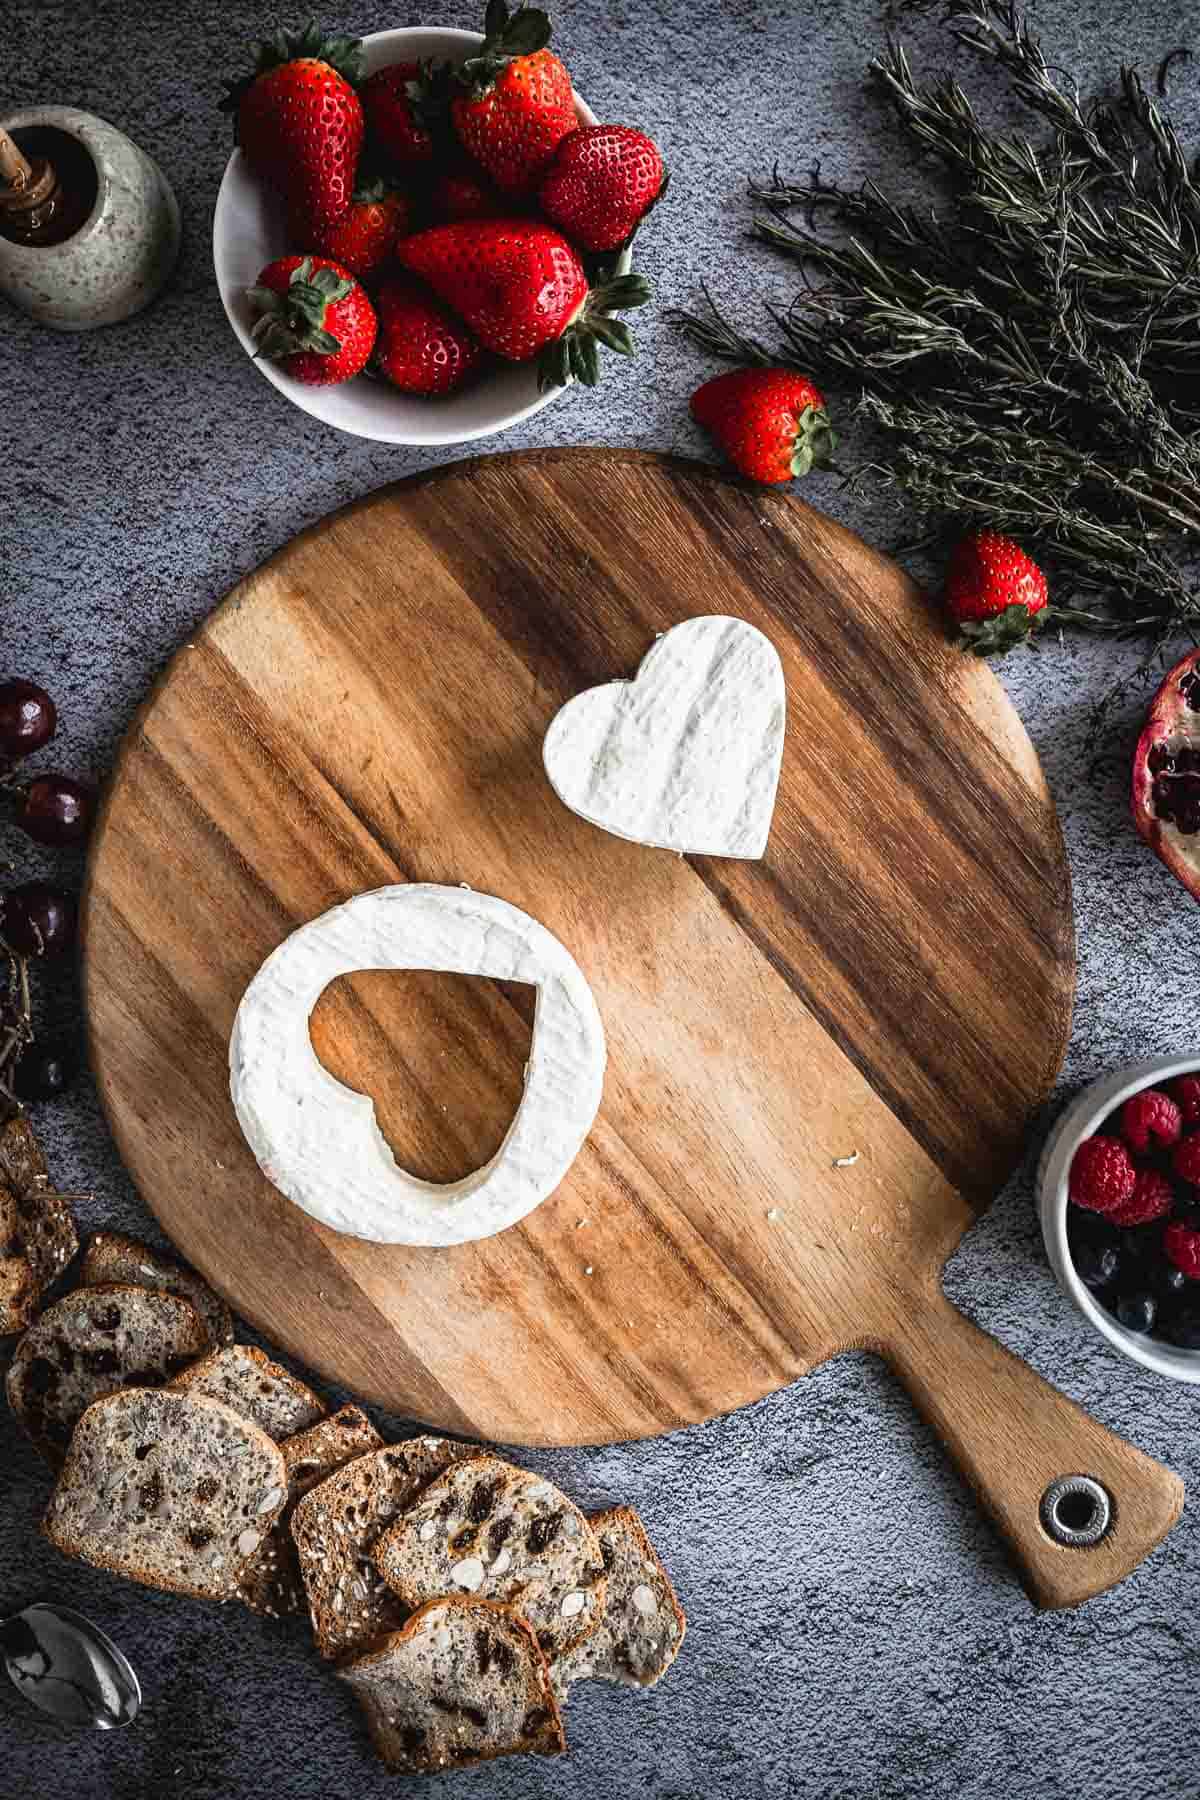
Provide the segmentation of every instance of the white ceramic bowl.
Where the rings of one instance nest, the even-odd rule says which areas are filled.
[[[538,391],[536,370],[531,364],[503,368],[457,394],[438,399],[409,396],[376,381],[361,379],[326,388],[305,387],[264,357],[256,359],[255,367],[295,405],[326,423],[355,435],[397,444],[428,446],[456,444],[498,433],[541,411],[563,390]],[[252,314],[244,293],[267,263],[288,250],[282,210],[276,198],[251,173],[240,151],[231,155],[217,197],[213,222],[213,260],[220,296],[232,328],[247,354],[253,357]],[[363,37],[367,74],[393,62],[432,58],[463,60],[482,40],[481,33],[421,26],[380,32]],[[596,124],[595,116],[577,95],[576,110],[581,124]]]
[[[1200,1056],[1152,1059],[1126,1066],[1089,1085],[1065,1110],[1048,1137],[1038,1168],[1039,1213],[1048,1257],[1061,1287],[1101,1336],[1129,1359],[1174,1379],[1195,1383],[1200,1382],[1200,1352],[1179,1348],[1155,1338],[1128,1331],[1099,1302],[1079,1278],[1070,1255],[1067,1236],[1068,1174],[1075,1151],[1082,1140],[1094,1134],[1116,1108],[1144,1087],[1161,1085],[1180,1075],[1200,1072]]]

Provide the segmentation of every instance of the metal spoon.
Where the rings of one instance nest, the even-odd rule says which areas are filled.
[[[141,1703],[140,1684],[130,1663],[105,1633],[72,1608],[37,1602],[0,1623],[0,1651],[12,1682],[29,1702],[66,1725],[106,1730],[125,1725],[134,1720]]]

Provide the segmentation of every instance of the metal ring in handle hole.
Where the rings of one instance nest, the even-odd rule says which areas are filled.
[[[1065,1547],[1090,1548],[1097,1546],[1111,1531],[1114,1510],[1110,1494],[1098,1480],[1087,1475],[1075,1474],[1059,1478],[1049,1484],[1041,1498],[1040,1515],[1043,1528],[1053,1541]]]

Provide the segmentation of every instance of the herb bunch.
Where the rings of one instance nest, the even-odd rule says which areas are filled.
[[[907,136],[940,164],[950,188],[943,212],[895,204],[873,181],[852,193],[823,182],[818,166],[805,180],[752,183],[755,237],[800,265],[804,285],[787,311],[768,309],[783,342],[777,351],[739,332],[717,313],[678,316],[683,328],[706,349],[730,361],[797,365],[832,387],[861,389],[860,411],[882,432],[888,459],[857,472],[899,486],[919,511],[956,528],[985,523],[1035,544],[1069,603],[1049,608],[1051,618],[1100,632],[1148,638],[1147,667],[1180,630],[1200,634],[1200,592],[1190,568],[1200,530],[1200,197],[1182,143],[1134,69],[1122,67],[1116,94],[1088,105],[1047,60],[1015,0],[950,0],[946,20],[953,35],[1006,79],[1012,94],[1047,127],[1040,140],[988,130],[959,83],[948,76],[919,86],[903,46],[894,38],[870,68]]]

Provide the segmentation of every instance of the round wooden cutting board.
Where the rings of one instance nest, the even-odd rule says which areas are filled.
[[[990,669],[949,647],[928,603],[894,565],[796,498],[745,488],[698,465],[628,452],[564,451],[480,459],[390,488],[310,529],[235,590],[173,662],[126,739],[94,849],[85,911],[87,992],[95,1069],[120,1148],[146,1199],[185,1254],[273,1341],[366,1398],[449,1430],[512,1442],[581,1443],[657,1433],[760,1397],[849,1345],[877,1347],[897,1369],[996,1519],[1039,1601],[1066,1605],[1117,1580],[1171,1527],[1182,1497],[1177,1479],[1095,1424],[954,1311],[940,1294],[939,1270],[973,1215],[1008,1175],[1061,1064],[1075,978],[1068,872],[1056,817],[1030,743]],[[559,934],[594,987],[610,1055],[601,1113],[561,1188],[521,1224],[489,1240],[448,1251],[383,1247],[332,1233],[284,1200],[258,1172],[228,1099],[227,1044],[239,996],[265,956],[296,926],[362,889],[408,880],[466,884],[514,902]],[[557,708],[584,687],[633,673],[657,632],[713,611],[750,619],[780,650],[788,692],[788,730],[774,829],[761,862],[682,858],[605,835],[562,807],[541,772],[540,741]],[[518,1102],[532,1014],[529,991],[465,978],[367,972],[328,988],[311,1021],[315,1047],[334,1074],[372,1097],[401,1164],[436,1181],[463,1175],[493,1154]],[[1095,1552],[1064,1551],[1038,1525],[1038,1500],[1050,1478],[1080,1470],[1100,1477],[1116,1498],[1116,1528]]]

